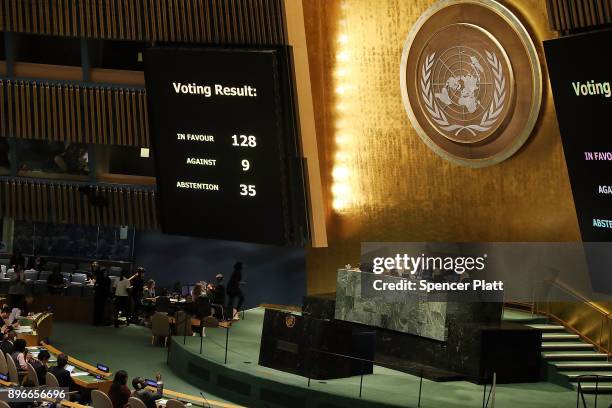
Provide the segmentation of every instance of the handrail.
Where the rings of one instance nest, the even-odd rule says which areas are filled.
[[[563,282],[554,278],[553,280],[546,280],[553,285],[563,290],[567,293],[573,296],[590,307],[594,309],[603,314],[608,315],[612,314],[612,311],[609,310],[597,304],[580,293]]]
[[[593,339],[588,336],[577,329],[572,325],[550,311],[550,307],[546,310],[538,310],[538,303],[546,303],[550,305],[551,301],[545,302],[537,302],[535,298],[535,287],[532,294],[532,313],[543,313],[556,319],[576,333],[581,337],[598,348],[600,352],[606,352],[608,361],[612,352],[611,346],[612,330],[612,312],[606,308],[594,302],[562,281],[557,279],[545,279],[541,281],[559,289],[573,297],[577,301],[591,309],[601,316],[601,323],[599,329],[599,339]],[[607,347],[603,346],[604,323],[607,323],[608,338],[607,341]]]
[[[373,360],[337,353],[332,352],[313,348],[309,348],[308,351],[340,357],[354,360],[364,362],[380,365],[385,367],[406,368],[411,368],[415,365],[407,363],[408,364],[389,363]],[[489,376],[474,376],[460,374],[467,379],[471,379],[479,381],[484,381],[486,382],[489,378]]]
[[[584,408],[587,408],[586,401],[584,397],[584,393],[582,390],[582,379],[595,379],[596,383],[595,389],[595,393],[594,408],[597,408],[598,396],[600,378],[612,378],[612,375],[590,374],[583,374],[576,377],[578,381],[577,394],[577,398],[576,407],[579,408],[580,399],[582,399],[583,405]]]

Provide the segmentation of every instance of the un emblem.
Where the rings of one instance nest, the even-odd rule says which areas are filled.
[[[541,99],[541,73],[536,50],[527,32],[515,15],[495,1],[475,0],[445,0],[436,4],[421,16],[408,36],[402,57],[401,88],[405,106],[414,128],[431,149],[448,160],[471,167],[481,167],[498,163],[514,154],[527,139],[538,117]]]

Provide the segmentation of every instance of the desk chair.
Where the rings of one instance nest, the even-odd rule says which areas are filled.
[[[177,336],[193,336],[193,331],[191,321],[191,316],[182,310],[181,310],[176,312],[175,326]]]
[[[6,354],[6,360],[8,369],[8,373],[9,381],[16,384],[19,384],[19,373],[17,369],[16,365],[13,359],[10,354]]]
[[[4,354],[5,353],[0,352],[0,373],[7,375],[8,373],[8,369],[6,357]]]
[[[175,399],[169,399],[166,404],[166,408],[184,408],[186,407],[184,403]]]
[[[128,400],[129,408],[147,408],[143,401],[138,398],[134,397],[130,397]]]
[[[79,273],[74,273],[73,272],[72,277],[71,285],[80,286],[84,285],[86,281],[87,277],[87,275]]]
[[[151,342],[153,345],[156,338],[164,338],[164,346],[167,347],[168,338],[171,334],[170,321],[169,317],[165,313],[155,312],[151,318],[151,325],[152,337]]]
[[[171,303],[169,297],[165,296],[161,296],[159,297],[158,297],[155,303],[156,310],[157,312],[166,313],[170,313],[174,308]]]
[[[36,283],[46,284],[48,277],[53,273],[50,271],[46,270],[40,272],[37,280]]]
[[[95,389],[91,391],[91,396],[92,404],[94,408],[113,408],[113,406],[112,402],[108,396],[103,392],[99,390]]]
[[[59,388],[60,386],[58,381],[54,374],[47,372],[46,375],[46,386],[54,388]]]
[[[27,375],[27,382],[30,386],[39,387],[40,385],[37,374],[33,366],[28,361],[27,366],[28,364]]]
[[[120,267],[119,267],[114,266],[109,268],[109,276],[115,276],[120,277],[122,273],[123,269]]]
[[[38,276],[39,274],[37,270],[29,270],[25,271],[25,276],[26,282],[35,282],[37,279],[38,281]]]

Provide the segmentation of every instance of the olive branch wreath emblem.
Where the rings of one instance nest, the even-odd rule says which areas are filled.
[[[506,95],[506,79],[503,73],[503,66],[494,53],[485,50],[487,62],[493,71],[495,89],[493,99],[487,110],[486,108],[479,124],[463,125],[449,122],[447,117],[443,110],[436,103],[431,85],[431,74],[434,62],[435,52],[427,56],[422,66],[421,81],[421,91],[425,106],[432,120],[444,131],[451,132],[456,136],[463,130],[469,131],[474,137],[477,132],[484,132],[489,130],[499,117],[504,107],[504,103]]]

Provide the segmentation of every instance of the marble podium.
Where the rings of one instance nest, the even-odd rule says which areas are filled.
[[[348,377],[364,374],[371,374],[373,369],[375,333],[372,329],[357,327],[346,322],[324,319],[320,319],[301,314],[271,309],[266,309],[262,331],[259,361],[260,365],[319,380]]]
[[[464,379],[478,383],[489,381],[493,371],[497,374],[497,382],[504,383],[538,381],[540,365],[541,331],[525,326],[501,321],[503,306],[502,302],[453,301],[453,297],[436,296],[434,301],[429,300],[418,293],[400,292],[385,296],[363,291],[361,287],[374,277],[385,279],[384,276],[342,269],[338,271],[336,301],[332,305],[329,294],[318,302],[310,297],[308,311],[329,314],[333,308],[335,319],[345,321],[358,326],[367,326],[376,330],[376,364],[398,369],[435,380],[447,380]]]

